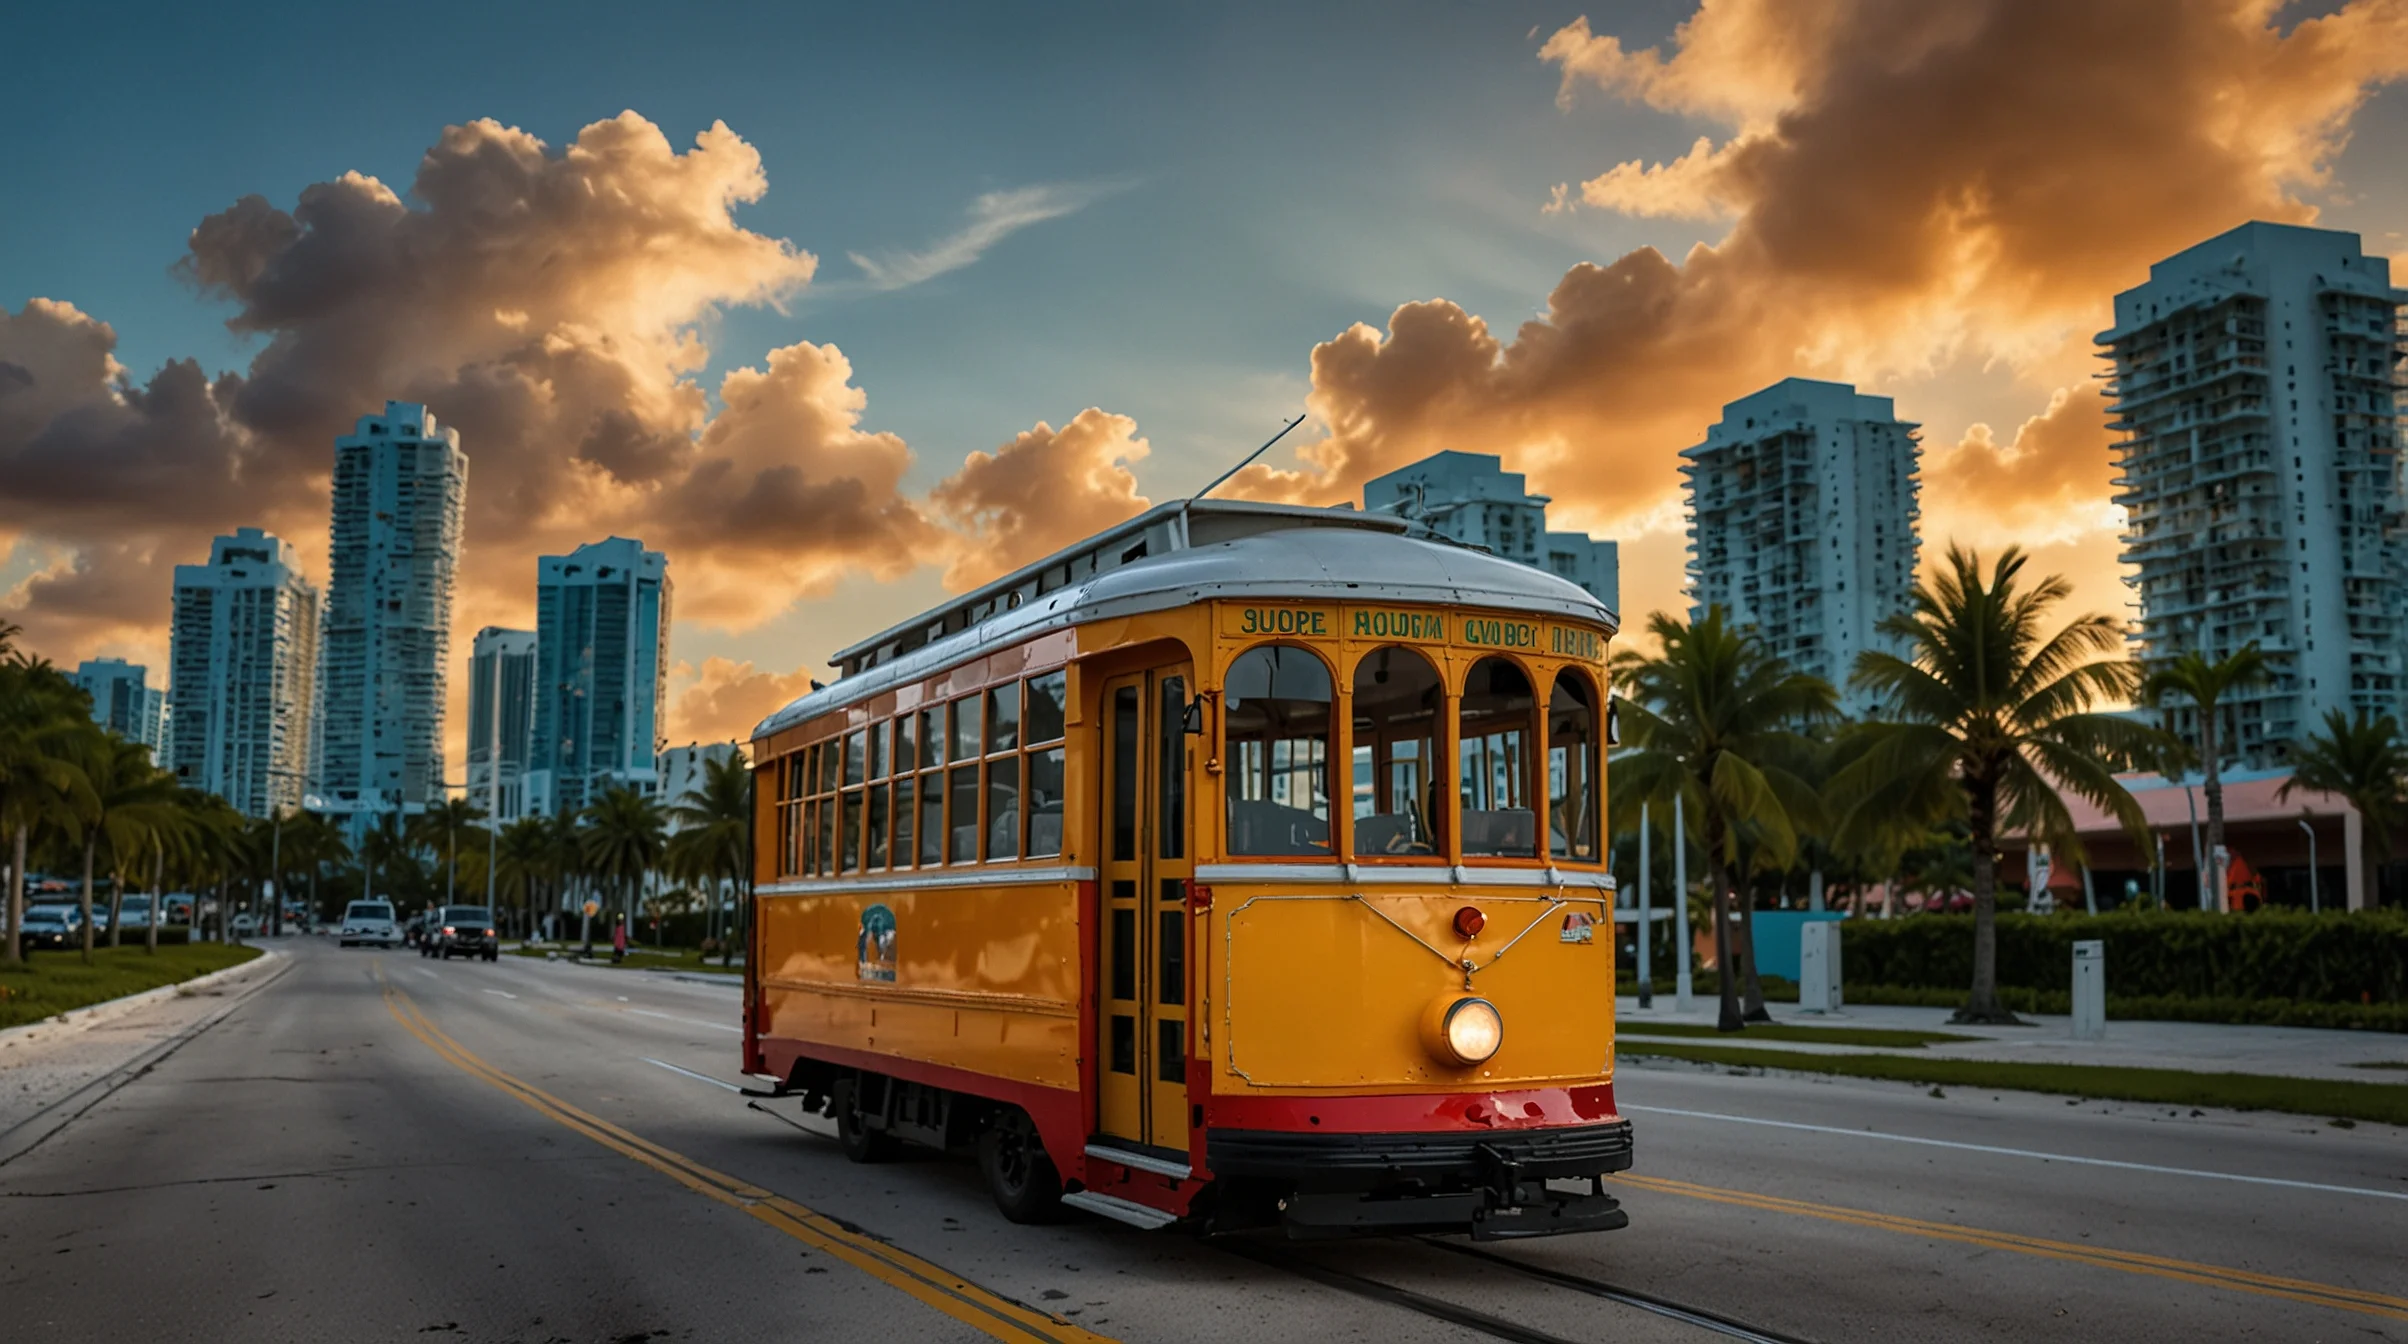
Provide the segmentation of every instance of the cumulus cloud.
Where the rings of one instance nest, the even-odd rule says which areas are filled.
[[[785,675],[758,669],[753,662],[714,656],[704,659],[699,669],[681,663],[674,671],[679,680],[689,676],[694,679],[674,697],[667,718],[667,737],[672,742],[748,741],[755,726],[769,714],[809,691],[811,679],[806,671]]]
[[[1143,511],[1151,503],[1139,490],[1129,465],[1148,456],[1150,447],[1131,418],[1090,407],[1057,430],[1042,420],[994,452],[971,452],[960,470],[931,489],[930,502],[961,533],[961,541],[944,577],[948,587],[962,590],[1007,573]]]
[[[2375,90],[2408,74],[2408,3],[2355,0],[2294,24],[2272,0],[1976,0],[1944,6],[1897,0],[1798,5],[1775,0],[1707,0],[1663,48],[1632,50],[1580,20],[1548,36],[1539,53],[1560,72],[1563,103],[1600,93],[1718,128],[1670,163],[1618,162],[1557,194],[1558,207],[1730,220],[1724,235],[1675,261],[1650,248],[1567,272],[1537,316],[1504,333],[1444,298],[1402,305],[1382,328],[1359,324],[1315,348],[1310,405],[1327,434],[1300,449],[1298,469],[1250,468],[1235,487],[1258,497],[1342,501],[1371,476],[1443,447],[1495,450],[1575,514],[1597,523],[1651,516],[1677,488],[1675,449],[1699,439],[1722,403],[1794,372],[1857,381],[1876,391],[1955,361],[1998,364],[2045,391],[2078,377],[2114,292],[2144,279],[2147,263],[2251,218],[2308,221],[2355,113]],[[2064,394],[2010,445],[1968,436],[1936,464],[1941,491],[1978,479],[2006,499],[2045,501],[2105,483],[2107,442],[2094,393]]]
[[[1110,188],[1093,184],[1046,184],[981,194],[971,205],[968,219],[960,230],[922,250],[890,250],[873,255],[854,252],[847,254],[871,288],[881,290],[903,289],[976,263],[986,251],[1010,235],[1035,224],[1075,213],[1110,192]]]
[[[2111,444],[2105,399],[2096,383],[2054,391],[2045,409],[2023,421],[2009,441],[2000,444],[1988,423],[1972,423],[1956,443],[1936,450],[1927,446],[1922,472],[1926,503],[1949,515],[1963,539],[1989,546],[2017,540],[2030,545],[2045,537],[2065,541],[2103,524],[2111,491]]]

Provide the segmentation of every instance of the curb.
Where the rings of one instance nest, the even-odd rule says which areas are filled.
[[[79,1008],[32,1023],[0,1030],[0,1049],[45,1038],[52,1034],[87,1029],[153,1002],[188,992],[270,966],[275,962],[287,959],[290,954],[263,946],[258,957],[207,974]]]

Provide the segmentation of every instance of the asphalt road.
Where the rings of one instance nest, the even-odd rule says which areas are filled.
[[[489,966],[287,940],[288,969],[38,1144],[0,1142],[0,1292],[11,1339],[628,1341],[808,1338],[1238,1340],[1709,1340],[1728,1336],[1660,1309],[1682,1305],[1786,1339],[2408,1339],[2408,1134],[2382,1127],[2088,1104],[2041,1097],[1627,1067],[1619,1092],[1638,1124],[1640,1167],[1619,1185],[1633,1224],[1617,1233],[1479,1249],[1429,1240],[1232,1247],[1095,1220],[1028,1230],[1001,1221],[970,1162],[932,1156],[869,1168],[845,1163],[821,1122],[752,1109],[735,1092],[735,992],[667,977],[509,959]]]

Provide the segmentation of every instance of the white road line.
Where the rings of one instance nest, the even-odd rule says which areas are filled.
[[[645,1062],[675,1073],[733,1092],[742,1092],[739,1086],[650,1057],[642,1057]]]
[[[507,992],[496,989],[487,988],[483,990],[484,993],[495,995],[509,999],[515,1000],[518,996]]]
[[[423,968],[415,968],[417,973],[430,979],[437,979],[439,978],[434,971]]]
[[[2055,1153],[1768,1119],[1624,1103],[1620,1110],[1744,1124],[1842,1136],[1857,1139],[1870,1139],[2064,1163],[2399,1200],[2408,1200],[2408,1192],[2403,1192],[2086,1157]]]
[[[629,1008],[625,1011],[638,1015],[694,1026],[738,1034],[742,1034],[743,1030],[741,1026],[688,1018],[655,1011]]]

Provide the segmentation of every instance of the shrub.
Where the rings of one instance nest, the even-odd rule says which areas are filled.
[[[2240,1000],[2329,1005],[2397,1005],[2408,998],[2408,917],[2391,911],[2322,916],[2270,911],[2246,916],[2159,912],[2064,916],[2001,915],[1998,919],[1998,977],[2002,988],[2064,995],[2070,988],[2072,942],[2086,938],[2105,941],[2109,995],[2127,999]],[[1971,983],[1972,916],[1920,915],[1894,920],[1849,920],[1842,939],[1846,993],[1861,1002],[1875,1002],[1858,991],[1877,986],[1962,992]]]

